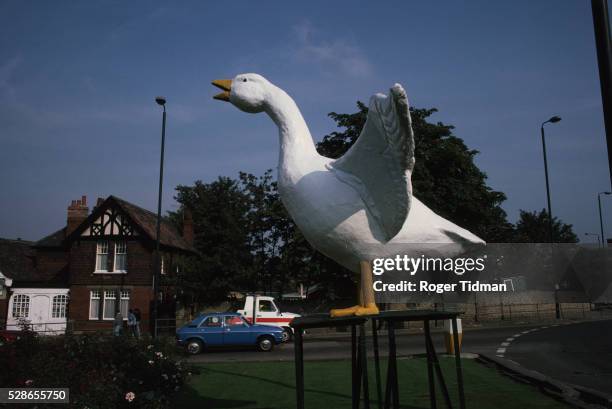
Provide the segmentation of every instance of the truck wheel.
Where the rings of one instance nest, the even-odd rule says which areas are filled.
[[[274,346],[274,341],[272,337],[268,336],[264,336],[260,338],[259,338],[257,342],[257,346],[260,351],[265,352],[269,352],[273,350]]]
[[[196,339],[189,339],[186,346],[186,350],[189,354],[194,355],[196,355],[203,351],[203,344],[200,340]]]
[[[282,341],[284,342],[288,342],[292,341],[293,337],[293,332],[290,328],[286,327],[283,327]]]

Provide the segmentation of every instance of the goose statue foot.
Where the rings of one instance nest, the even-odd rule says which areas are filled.
[[[333,318],[351,316],[358,316],[375,315],[379,313],[379,310],[376,304],[374,295],[372,274],[371,263],[367,261],[360,261],[360,268],[359,291],[359,305],[354,306],[342,309],[334,309],[330,310],[330,316]]]

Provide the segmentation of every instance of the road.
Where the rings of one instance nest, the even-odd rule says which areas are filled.
[[[269,361],[292,361],[294,357],[294,350],[292,342],[275,347],[274,351],[267,353],[258,352],[251,349],[211,350],[190,358],[191,362],[211,363],[216,362],[246,362]],[[334,334],[330,336],[318,336],[306,334],[304,342],[304,360],[346,359],[350,357],[350,335]],[[507,328],[492,328],[472,330],[465,333],[463,347],[465,352],[477,352],[495,354],[496,349],[503,340],[516,332],[535,327],[527,326]],[[423,333],[404,333],[400,331],[396,336],[397,341],[398,355],[402,356],[425,353]],[[434,330],[433,335],[436,352],[445,352],[443,333]],[[387,348],[386,331],[379,334],[381,356],[385,356]],[[368,337],[369,356],[372,355],[371,337]]]
[[[612,393],[612,320],[578,323],[565,323],[561,325],[530,325],[501,328],[497,327],[466,330],[463,340],[463,351],[496,356],[516,362],[528,369],[534,370],[556,379],[608,393]],[[294,350],[292,342],[277,347],[274,351],[268,353],[258,352],[251,349],[213,350],[188,359],[194,363],[278,361],[292,361],[294,357]],[[350,345],[350,336],[342,334],[334,334],[330,336],[307,335],[304,344],[304,360],[349,359],[351,354]],[[424,341],[422,333],[407,333],[399,331],[397,335],[398,355],[403,356],[424,353]],[[434,330],[433,335],[436,352],[445,352],[443,333]],[[379,334],[381,355],[385,356],[387,351],[386,332]],[[372,356],[371,338],[368,337],[368,354]]]
[[[534,370],[559,380],[597,390],[612,395],[612,320],[587,322],[556,326],[545,326],[517,337],[509,343],[504,354],[504,358],[514,361],[526,368]]]

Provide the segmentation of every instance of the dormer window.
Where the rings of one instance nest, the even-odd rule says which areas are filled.
[[[119,241],[115,243],[114,266],[114,272],[127,272],[127,243],[124,241]]]
[[[103,241],[98,241],[97,245],[96,256],[96,264],[95,268],[96,272],[104,272],[108,271],[108,255],[109,257],[108,251],[109,247],[108,245],[108,241],[101,240]]]

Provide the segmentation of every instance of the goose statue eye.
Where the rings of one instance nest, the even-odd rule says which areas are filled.
[[[243,82],[247,82],[247,79],[245,78],[244,77]]]

